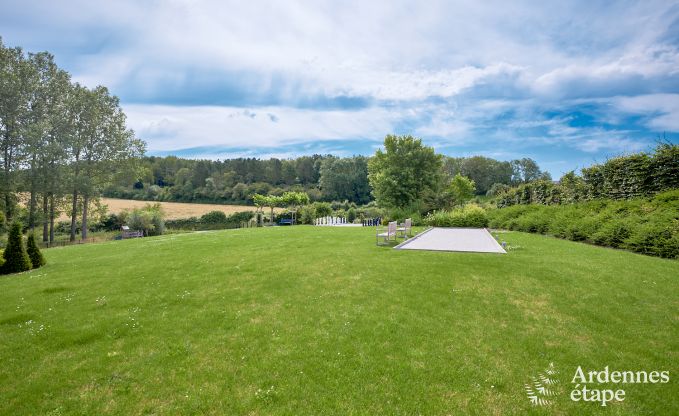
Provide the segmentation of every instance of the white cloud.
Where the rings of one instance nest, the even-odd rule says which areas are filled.
[[[398,119],[398,114],[379,108],[351,111],[323,111],[282,107],[267,107],[244,109],[236,107],[199,106],[127,105],[123,107],[128,117],[128,125],[135,130],[138,136],[148,142],[150,151],[171,150],[201,146],[236,146],[253,148],[328,140],[358,139],[381,140],[387,133],[392,131],[394,124]],[[272,120],[272,114],[276,120]]]
[[[90,86],[104,84],[121,97],[131,125],[154,151],[206,146],[237,146],[263,149],[290,144],[360,139],[380,141],[387,133],[404,132],[419,135],[441,146],[460,146],[466,150],[474,143],[491,155],[528,153],[534,147],[558,146],[558,151],[593,153],[644,146],[625,124],[630,115],[644,116],[642,128],[679,132],[679,107],[676,90],[679,80],[678,7],[671,2],[656,0],[606,4],[584,0],[564,2],[443,0],[342,1],[241,1],[173,0],[94,2],[87,0],[55,1],[24,0],[3,6],[0,18],[4,43],[34,50],[51,50],[76,79]],[[583,125],[568,118],[568,110],[581,108],[594,113]],[[356,97],[360,110],[343,103],[337,97]]]
[[[631,114],[643,114],[649,117],[647,125],[654,130],[659,131],[679,131],[679,94],[651,94],[632,97],[619,97],[612,101],[619,110]]]

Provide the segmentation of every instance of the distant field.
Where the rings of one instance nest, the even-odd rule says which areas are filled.
[[[204,214],[213,211],[221,211],[228,215],[238,212],[249,211],[253,211],[257,208],[251,206],[231,205],[211,204],[185,203],[169,202],[160,202],[166,214],[166,219],[173,219],[193,217],[199,217]],[[145,201],[129,200],[109,198],[102,198],[102,203],[108,206],[108,211],[112,213],[118,213],[126,209],[131,209],[144,207],[145,205],[154,202]]]

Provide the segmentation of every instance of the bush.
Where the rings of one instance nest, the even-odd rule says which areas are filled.
[[[227,217],[224,212],[215,210],[207,213],[200,217],[200,221],[204,224],[218,224],[227,222]]]
[[[125,217],[117,215],[112,213],[105,217],[101,222],[100,226],[102,230],[109,231],[119,231],[124,224],[125,226]]]
[[[357,214],[356,209],[352,207],[347,210],[347,213],[346,218],[348,223],[352,223],[356,220],[357,216]]]
[[[172,220],[168,220],[165,224],[168,229],[189,230],[212,230],[234,228],[238,228],[243,222],[247,222],[251,220],[255,213],[251,211],[237,212],[227,216],[221,211],[213,211],[202,216],[201,218],[193,217]]]
[[[33,268],[38,268],[46,264],[44,257],[36,243],[34,234],[30,233],[27,239],[26,250],[31,262]]]
[[[298,223],[303,224],[313,224],[316,217],[315,215],[315,211],[314,207],[310,206],[302,206],[298,211],[297,215],[297,219]]]
[[[644,254],[668,258],[679,258],[679,221],[675,220],[674,224],[664,224],[660,222],[652,221],[641,225],[632,231],[630,237],[624,241],[623,247]]]
[[[244,211],[242,212],[238,212],[234,213],[227,217],[227,223],[234,223],[239,224],[243,222],[247,222],[251,220],[254,216],[255,213],[251,211]]]
[[[591,239],[594,244],[613,247],[615,248],[622,247],[625,240],[630,237],[631,231],[637,227],[638,225],[634,219],[616,218],[604,223],[597,232],[592,235]]]
[[[430,226],[447,227],[460,227],[483,228],[488,226],[489,220],[485,210],[477,205],[468,205],[462,208],[449,211],[437,211],[428,215],[424,220],[425,224]]]
[[[26,271],[31,269],[32,265],[23,243],[22,234],[22,226],[20,222],[16,221],[11,225],[9,233],[8,241],[3,253],[3,257],[5,261],[0,270],[2,274],[16,273]]]
[[[148,204],[142,209],[137,208],[131,211],[127,217],[128,226],[133,230],[141,230],[147,236],[162,235],[165,230],[164,213],[159,203],[155,204]]]
[[[384,219],[387,223],[390,221],[396,221],[402,224],[407,218],[411,218],[412,224],[418,226],[423,224],[423,220],[420,213],[409,208],[391,208]]]
[[[550,234],[556,237],[577,241],[583,241],[605,246],[626,249],[644,254],[668,258],[679,258],[679,190],[673,190],[656,195],[650,199],[640,198],[629,200],[610,200],[602,199],[565,205],[546,206],[542,205],[517,205],[505,208],[489,210],[491,227],[528,232]]]
[[[328,216],[332,215],[333,211],[333,210],[332,206],[328,203],[322,202],[317,202],[313,204],[315,211],[316,218],[319,218]]]

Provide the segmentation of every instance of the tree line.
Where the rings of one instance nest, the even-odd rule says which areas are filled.
[[[91,89],[72,81],[69,73],[57,66],[52,55],[46,52],[26,53],[19,47],[6,47],[0,40],[0,205],[6,220],[19,219],[22,213],[20,201],[26,204],[25,223],[32,230],[41,224],[43,241],[54,241],[55,221],[61,211],[69,212],[71,217],[70,238],[75,241],[78,217],[82,228],[82,238],[87,238],[88,220],[88,209],[104,187],[129,172],[134,172],[134,161],[144,153],[145,145],[126,125],[126,117],[120,106],[118,98],[110,94],[106,87],[98,86]]]
[[[143,157],[140,162],[140,175],[134,182],[124,177],[104,188],[104,196],[119,198],[158,201],[227,203],[252,205],[254,194],[279,196],[288,191],[306,192],[312,201],[347,201],[362,205],[376,199],[368,177],[368,167],[369,157],[362,156],[342,157],[319,154],[288,159],[276,159],[239,158],[222,160],[197,160],[185,159],[174,156],[160,157],[153,156]],[[541,170],[535,161],[528,158],[510,161],[500,161],[482,156],[466,157],[441,156],[434,173],[435,177],[451,179],[459,174],[472,180],[475,184],[475,195],[485,195],[495,183],[510,186],[539,179],[549,179],[549,174]]]

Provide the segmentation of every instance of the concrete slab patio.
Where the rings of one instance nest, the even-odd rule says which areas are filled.
[[[493,253],[507,253],[486,229],[470,228],[440,228],[436,227],[427,230],[408,240],[396,246],[395,249],[406,250],[420,250],[443,251],[470,252]]]

